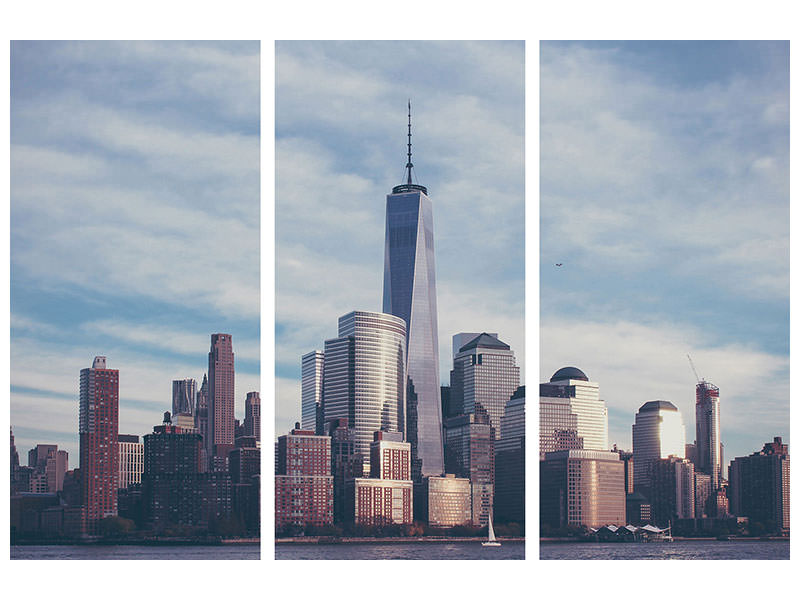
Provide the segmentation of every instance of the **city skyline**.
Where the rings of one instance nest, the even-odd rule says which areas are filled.
[[[192,378],[200,384],[208,368],[209,333],[223,330],[233,336],[236,359],[236,415],[243,418],[246,392],[260,390],[259,213],[260,44],[256,42],[11,42],[11,422],[18,447],[26,450],[40,443],[56,443],[78,461],[78,374],[96,356],[105,356],[119,373],[119,432],[143,436],[161,421],[164,411],[171,410],[172,381]]]
[[[407,182],[407,101],[413,106],[414,183],[427,187],[433,208],[438,316],[438,382],[446,384],[452,364],[451,339],[457,331],[495,331],[515,349],[520,365],[524,364],[524,130],[524,45],[520,42],[362,42],[278,42],[276,52],[276,436],[288,430],[300,418],[301,358],[331,338],[330,322],[351,310],[380,311],[384,273],[385,199],[394,186]]]
[[[647,401],[661,400],[673,403],[684,416],[687,444],[695,438],[695,377],[686,354],[690,354],[700,377],[719,387],[719,415],[725,470],[731,459],[757,451],[766,440],[780,435],[789,444],[789,267],[788,42],[543,42],[540,47],[541,224],[540,255],[540,380],[566,365],[580,368],[598,385],[609,414],[609,443],[631,450],[631,429],[637,409]]]

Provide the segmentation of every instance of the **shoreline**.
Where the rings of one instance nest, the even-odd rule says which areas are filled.
[[[777,536],[769,537],[732,537],[722,540],[715,537],[679,537],[677,536],[673,538],[674,542],[720,542],[724,541],[729,542],[766,542],[781,541],[790,542],[790,538]],[[597,540],[591,539],[561,538],[540,538],[539,543],[544,544],[579,543],[593,544],[604,543],[609,543],[613,544],[620,543],[670,543],[663,541],[639,542],[629,541],[631,542],[615,541],[611,540],[602,542]]]
[[[207,547],[244,545],[260,545],[260,538],[220,539],[213,540],[201,539],[197,540],[178,538],[163,538],[159,539],[131,540],[99,540],[89,539],[29,540],[15,541],[10,544],[11,547],[46,546],[169,546],[200,546]]]
[[[409,543],[435,543],[486,542],[486,537],[462,537],[424,536],[416,537],[412,536],[406,537],[337,537],[315,536],[303,536],[305,537],[282,538],[275,538],[275,545],[293,545],[310,544],[323,545],[328,544],[332,545],[343,544],[370,544]],[[524,537],[497,538],[499,542],[526,542]]]

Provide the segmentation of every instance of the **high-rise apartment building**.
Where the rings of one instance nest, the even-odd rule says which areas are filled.
[[[561,450],[583,449],[588,450],[608,450],[608,414],[606,404],[599,396],[599,384],[590,381],[584,372],[574,367],[565,367],[558,370],[548,382],[540,384],[540,458],[546,453]]]
[[[383,300],[383,312],[400,317],[405,323],[406,344],[407,408],[407,437],[412,449],[415,478],[425,475],[441,475],[444,470],[444,464],[440,394],[438,327],[432,203],[428,197],[426,187],[412,183],[411,138],[411,113],[409,102],[407,179],[405,183],[394,187],[386,199],[386,220]]]
[[[658,400],[647,402],[641,406],[635,417],[633,433],[634,489],[641,492],[649,498],[648,490],[651,485],[652,464],[654,460],[672,457],[684,458],[685,446],[685,431],[682,417],[679,410],[671,402]]]
[[[696,447],[697,457],[696,466],[698,470],[711,476],[711,483],[713,490],[718,489],[722,475],[722,447],[720,431],[720,409],[719,388],[704,380],[696,383],[696,403],[695,407],[696,427]]]
[[[139,441],[139,435],[118,434],[119,461],[119,489],[125,489],[132,485],[141,483],[141,480],[144,469],[144,443]]]
[[[180,414],[193,416],[194,414],[197,389],[196,380],[189,378],[181,380],[173,380],[172,385],[172,415],[175,416]]]
[[[301,425],[304,430],[312,430],[321,435],[321,416],[323,393],[324,352],[314,350],[302,356],[301,363],[302,372],[301,395]]]
[[[451,388],[450,395],[450,404],[463,414],[474,413],[478,404],[487,411],[497,439],[502,438],[501,421],[508,401],[519,386],[519,368],[515,363],[514,355],[509,346],[496,337],[483,332],[460,347],[458,352],[454,357],[454,365],[450,377]]]
[[[289,434],[278,437],[277,447],[277,473],[275,477],[275,527],[278,532],[288,526],[303,527],[307,525],[329,525],[333,523],[333,478],[331,474],[331,438],[327,436],[316,436],[313,431],[300,429],[298,424]]]
[[[95,356],[91,368],[82,369],[80,375],[79,426],[82,518],[84,530],[92,534],[99,519],[117,515],[117,495],[119,472],[117,443],[119,411],[119,370],[106,368],[106,356]]]
[[[338,338],[325,341],[325,357],[323,406],[325,420],[344,418],[355,432],[355,451],[361,454],[368,464],[370,456],[370,448],[375,431],[405,431],[405,381],[404,366],[405,324],[402,319],[389,314],[363,311],[353,311],[339,318],[338,327]]]
[[[226,458],[229,450],[233,448],[235,436],[234,354],[232,348],[232,338],[230,334],[222,333],[216,333],[211,335],[211,346],[209,354],[208,384],[209,420],[209,432],[211,447],[213,457]]]
[[[787,445],[783,444],[781,437],[776,437],[773,442],[765,444],[761,451],[745,457],[737,457],[730,463],[729,478],[730,511],[735,515],[748,517],[751,524],[758,523],[766,527],[773,526],[784,534],[788,534],[790,527],[790,458]]]
[[[411,479],[411,448],[409,443],[402,441],[402,434],[398,432],[390,432],[376,431],[370,447],[370,478],[355,478],[345,483],[345,519],[358,524],[371,526],[389,524],[411,524],[413,516],[414,485]]]
[[[260,444],[260,397],[259,392],[248,392],[245,401],[244,435],[248,437],[254,437]]]

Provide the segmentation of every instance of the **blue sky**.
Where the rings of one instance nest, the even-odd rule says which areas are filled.
[[[433,203],[437,277],[441,378],[447,384],[452,363],[451,335],[464,331],[491,331],[511,345],[521,366],[524,362],[524,44],[520,42],[278,42],[276,50],[276,435],[285,432],[300,416],[300,357],[337,335],[337,318],[352,310],[382,310],[385,197],[402,179],[406,160],[407,100],[411,98],[413,117],[413,161],[418,182],[426,186]]]
[[[206,371],[211,332],[231,332],[235,344],[237,417],[242,418],[245,392],[259,389],[259,211],[260,56],[258,42],[215,43],[15,42],[11,44],[11,422],[21,456],[37,443],[55,443],[70,453],[70,468],[78,466],[78,386],[80,369],[90,367],[94,355],[107,355],[108,367],[120,370],[120,433],[148,434],[171,406],[171,380],[192,377],[200,382]]]
[[[722,432],[726,461],[758,450],[775,436],[789,437],[789,44],[784,42],[546,42],[541,44],[541,234],[541,319],[540,368],[543,381],[563,365],[579,366],[597,383],[608,406],[611,442],[629,449],[635,411],[649,399],[673,401],[683,413],[688,442],[694,439],[694,377],[685,354],[690,353],[700,375],[720,387]]]

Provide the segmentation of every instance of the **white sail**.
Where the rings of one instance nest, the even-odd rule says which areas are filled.
[[[489,534],[488,541],[493,542],[497,541],[496,540],[492,522],[491,514],[489,515],[488,526],[488,532]]]

